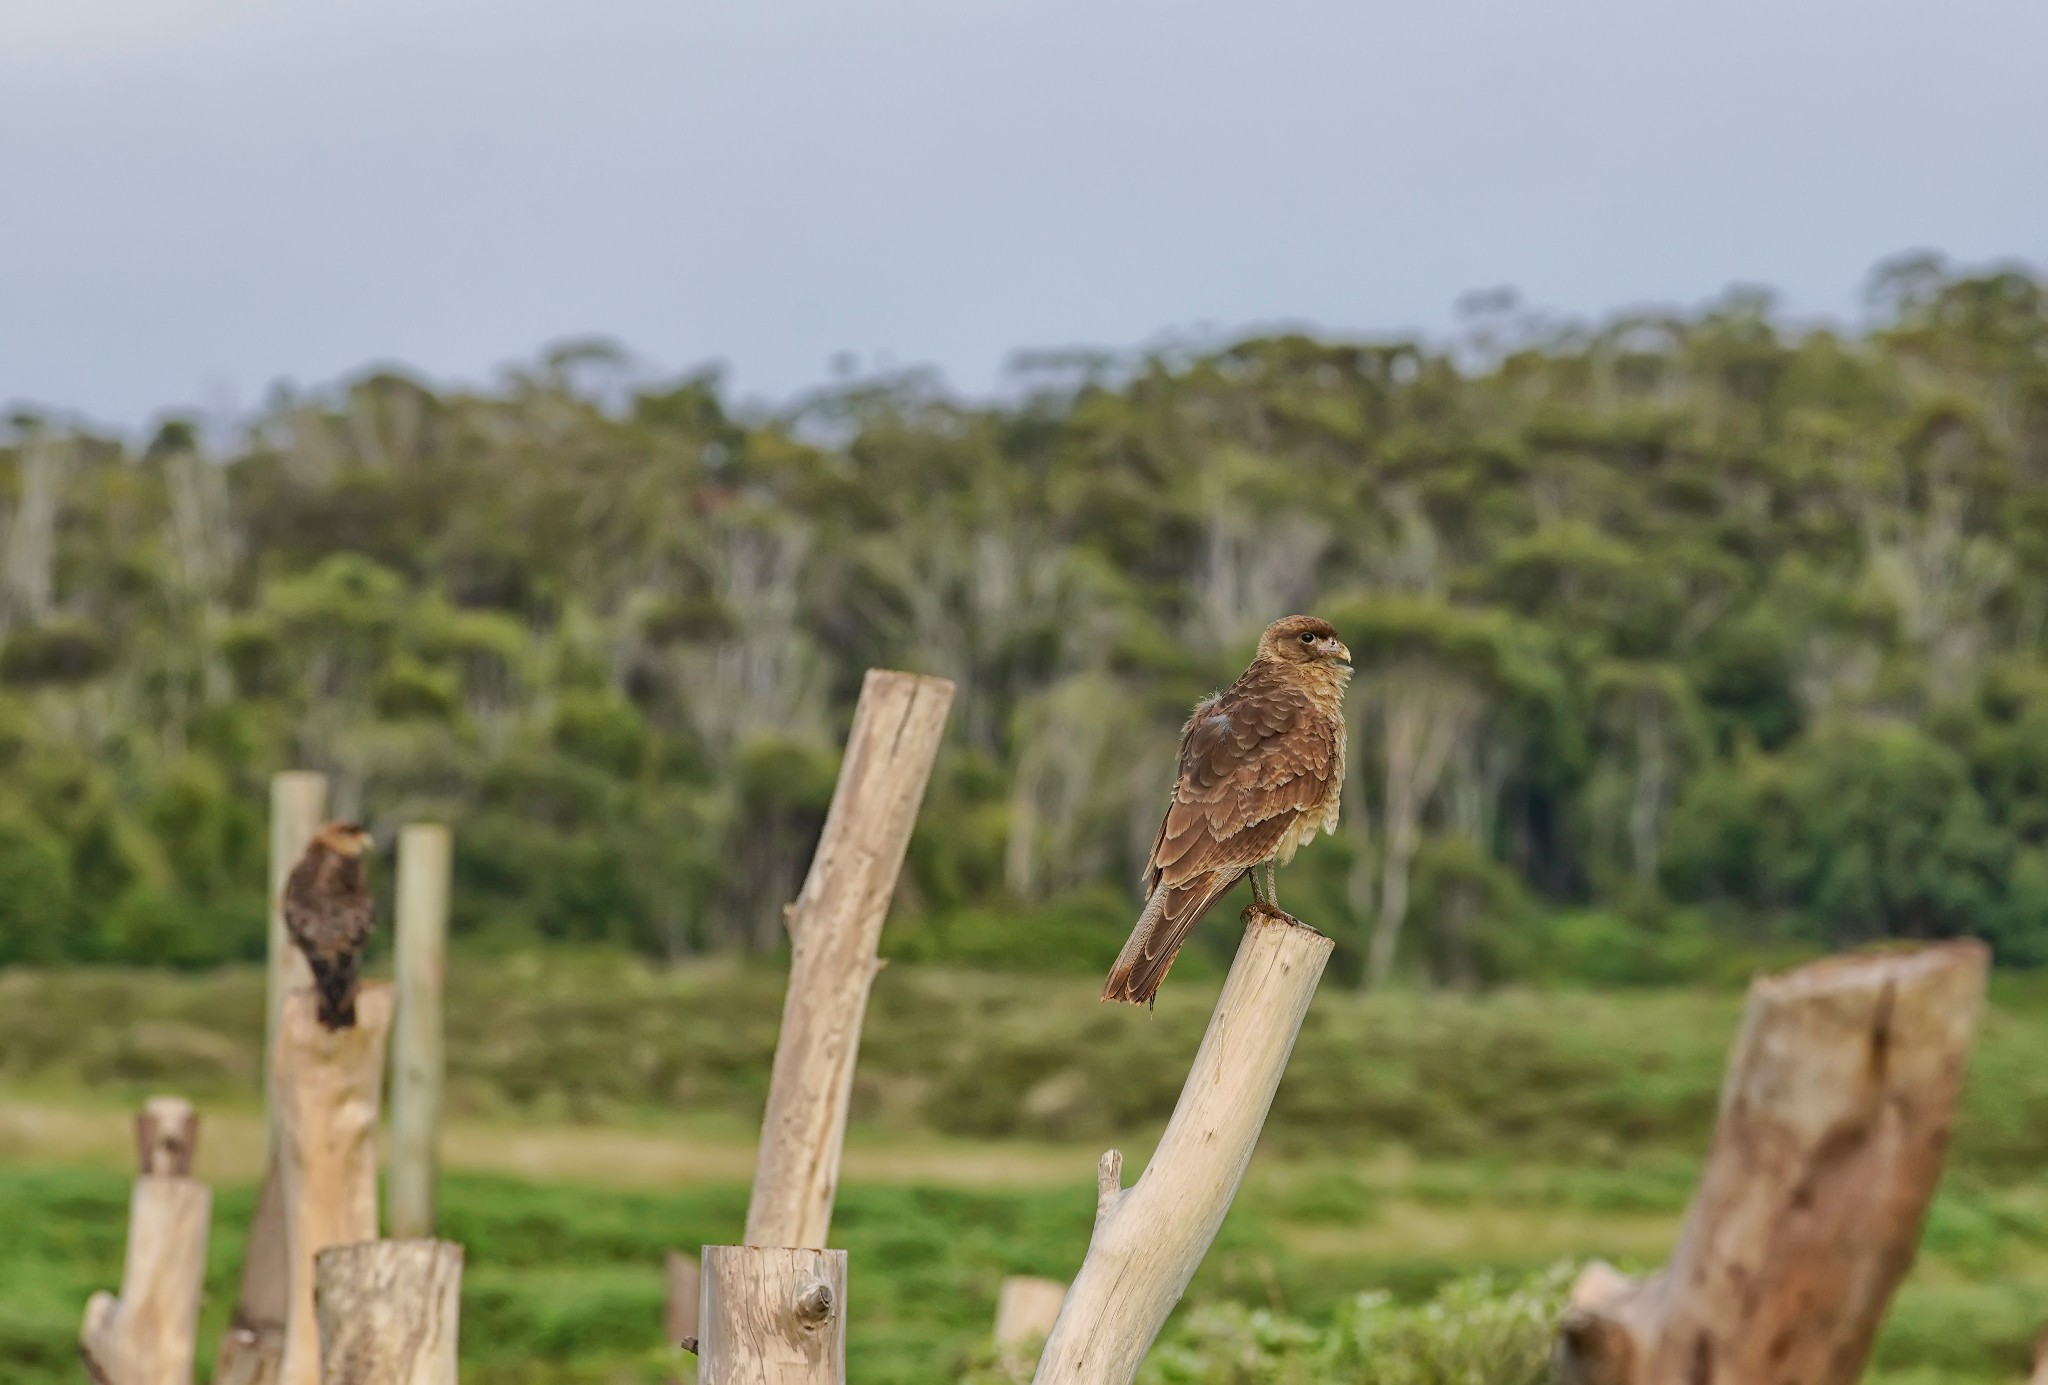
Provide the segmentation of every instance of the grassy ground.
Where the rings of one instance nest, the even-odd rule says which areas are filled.
[[[1500,1157],[1575,1165],[1635,1164],[1646,1156],[1695,1157],[1705,1145],[1741,1000],[1740,991],[1500,992],[1479,999],[1399,994],[1369,999],[1329,989],[1313,1005],[1268,1127],[1268,1143],[1292,1155],[1368,1155],[1394,1144],[1430,1158],[1485,1161]],[[459,956],[450,968],[449,1096],[454,1112],[469,1119],[631,1128],[673,1114],[749,1136],[759,1119],[780,1010],[783,980],[775,971],[716,964],[664,973],[615,956]],[[1215,998],[1214,984],[1174,977],[1155,1012],[1102,1005],[1085,979],[1007,976],[896,965],[877,978],[855,1088],[855,1120],[872,1130],[973,1140],[1101,1141],[1156,1127],[1168,1115]],[[0,1086],[69,1098],[83,1089],[126,1100],[167,1085],[207,1104],[254,1108],[260,1079],[261,975],[244,970],[189,977],[117,972],[0,972]],[[2000,979],[1974,1058],[1952,1167],[1987,1178],[2038,1177],[2048,1160],[2048,975]]]
[[[1691,1188],[1740,997],[1705,993],[1359,999],[1320,996],[1245,1189],[1190,1296],[1194,1303],[1240,1302],[1323,1325],[1371,1288],[1416,1302],[1453,1277],[1489,1269],[1512,1279],[1594,1254],[1639,1266],[1661,1260]],[[589,958],[568,964],[478,963],[455,968],[450,1063],[459,1113],[449,1132],[445,1232],[468,1247],[463,1334],[466,1382],[654,1382],[689,1372],[658,1339],[663,1252],[736,1235],[780,989],[774,975],[716,968],[668,976]],[[868,1385],[954,1380],[984,1340],[1004,1273],[1070,1275],[1087,1243],[1094,1153],[1112,1140],[1138,1163],[1184,1072],[1212,995],[1190,983],[1151,1016],[1073,998],[1073,983],[890,969],[878,984],[835,1238],[853,1253],[851,1378]],[[85,1294],[119,1275],[130,1102],[150,1087],[180,1088],[204,1100],[201,1172],[218,1185],[206,1343],[227,1312],[261,1146],[251,1054],[260,1019],[253,976],[0,975],[0,1380],[27,1385],[77,1378],[70,1347]],[[2015,1380],[2048,1307],[2048,1013],[2038,989],[2003,981],[1975,1061],[1956,1154],[1914,1270],[1887,1325],[1873,1378],[1894,1385]],[[1196,1359],[1205,1326],[1188,1323],[1158,1369]],[[1174,1368],[1173,1380],[1277,1380]]]
[[[1320,1323],[1364,1289],[1387,1288],[1400,1300],[1417,1300],[1455,1276],[1493,1269],[1512,1279],[1594,1254],[1644,1266],[1663,1256],[1687,1192],[1686,1170],[1596,1176],[1566,1170],[1433,1164],[1361,1166],[1265,1162],[1256,1170],[1189,1296],[1194,1303],[1235,1300]],[[669,1248],[731,1239],[744,1216],[745,1188],[739,1182],[666,1190],[532,1183],[490,1174],[454,1173],[446,1180],[444,1233],[467,1246],[463,1334],[465,1380],[475,1385],[521,1382],[655,1382],[687,1373],[687,1361],[659,1340],[662,1254]],[[850,1378],[872,1385],[910,1385],[954,1379],[985,1339],[1000,1278],[1009,1272],[1070,1276],[1086,1243],[1093,1184],[1080,1177],[1055,1186],[972,1187],[854,1183],[843,1191],[834,1237],[852,1253]],[[1887,1381],[2015,1382],[2048,1303],[2048,1185],[1998,1189],[1948,1188],[1935,1208],[1922,1255],[1886,1326],[1875,1378]],[[118,1277],[127,1180],[109,1168],[16,1166],[0,1172],[0,1377],[15,1385],[75,1380],[71,1343],[85,1295]],[[221,1189],[211,1250],[206,1340],[209,1353],[230,1302],[253,1190],[244,1182]]]

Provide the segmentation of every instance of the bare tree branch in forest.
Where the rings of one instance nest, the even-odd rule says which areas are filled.
[[[1464,675],[1415,660],[1404,660],[1369,676],[1355,700],[1368,705],[1382,732],[1383,782],[1381,797],[1383,855],[1377,913],[1368,953],[1366,984],[1377,989],[1391,976],[1408,907],[1411,869],[1422,840],[1422,818],[1459,743],[1474,734],[1487,707],[1483,693]]]
[[[33,436],[22,447],[20,469],[20,496],[7,531],[5,619],[37,623],[48,617],[54,603],[57,523],[62,493],[76,446],[72,440]]]

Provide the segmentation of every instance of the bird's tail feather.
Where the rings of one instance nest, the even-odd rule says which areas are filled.
[[[1234,885],[1244,872],[1240,870],[1208,873],[1178,886],[1155,887],[1106,981],[1101,998],[1135,1004],[1151,1004],[1181,945],[1211,905]]]
[[[324,958],[313,966],[317,1016],[322,1026],[331,1031],[353,1027],[356,1022],[355,1004],[360,966],[360,956],[346,955],[338,958]]]

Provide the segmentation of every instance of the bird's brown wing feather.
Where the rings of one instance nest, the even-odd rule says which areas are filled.
[[[1283,676],[1256,664],[1230,690],[1196,708],[1183,731],[1178,779],[1147,865],[1147,904],[1104,986],[1104,999],[1151,1003],[1182,943],[1204,914],[1250,868],[1273,857],[1303,813],[1320,813],[1336,789],[1339,727]]]
[[[1178,779],[1148,865],[1146,884],[1175,886],[1215,871],[1244,869],[1269,859],[1301,813],[1320,810],[1336,787],[1337,730],[1301,690],[1255,668],[1223,695],[1197,708],[1184,730]]]
[[[286,931],[307,959],[320,1000],[319,1016],[329,1028],[342,1027],[354,1023],[353,1003],[363,947],[373,927],[373,900],[363,880],[359,862],[345,859],[315,844],[289,874],[281,903]]]

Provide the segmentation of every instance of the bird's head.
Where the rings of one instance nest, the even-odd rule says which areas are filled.
[[[1260,641],[1259,658],[1290,664],[1335,664],[1348,667],[1351,658],[1349,649],[1338,636],[1334,627],[1322,619],[1304,615],[1293,615],[1275,622],[1266,629]]]
[[[362,855],[374,845],[372,837],[360,824],[350,821],[338,821],[326,825],[317,832],[314,838],[316,844],[345,857],[357,857]]]

